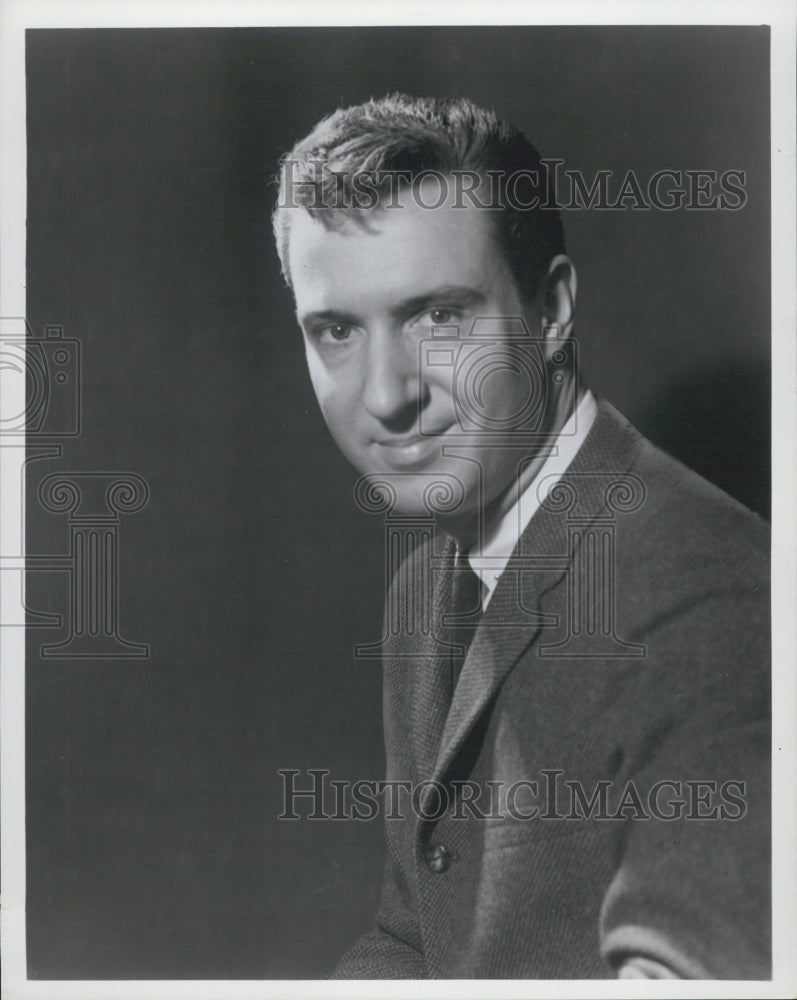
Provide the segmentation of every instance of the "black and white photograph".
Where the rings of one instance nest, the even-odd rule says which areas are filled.
[[[433,24],[391,5],[298,16],[271,4],[118,6],[7,4],[0,21],[3,58],[0,343],[3,994],[10,999],[301,996],[783,996],[797,989],[795,957],[794,134],[794,11],[777,3],[670,5],[666,20],[634,4],[608,5],[602,24],[584,3],[445,13]]]

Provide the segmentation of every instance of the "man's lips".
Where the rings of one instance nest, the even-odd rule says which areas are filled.
[[[396,437],[379,438],[374,441],[390,465],[399,467],[412,466],[422,464],[439,452],[441,436],[447,431],[448,427],[422,434],[418,433]]]

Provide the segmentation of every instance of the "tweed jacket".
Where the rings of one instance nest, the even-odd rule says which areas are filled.
[[[646,441],[603,400],[593,427],[572,464],[529,523],[475,631],[453,696],[441,621],[450,596],[450,539],[435,535],[412,554],[413,570],[397,573],[389,601],[403,608],[420,574],[429,572],[433,626],[424,636],[399,630],[384,658],[384,721],[388,779],[428,791],[398,817],[386,818],[387,859],[377,925],[343,956],[334,978],[600,978],[613,976],[629,957],[646,956],[685,978],[768,978],[770,974],[770,693],[768,531],[766,523]]]

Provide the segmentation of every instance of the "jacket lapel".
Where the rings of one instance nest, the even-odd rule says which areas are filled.
[[[426,640],[423,654],[415,658],[410,672],[413,689],[411,697],[412,727],[415,756],[421,781],[428,777],[438,753],[440,742],[451,700],[449,645],[440,640],[442,616],[451,604],[452,576],[448,567],[453,565],[455,546],[454,539],[446,536],[444,548],[439,558],[433,556],[431,543],[427,546],[425,557],[428,561],[429,589],[431,604],[429,615],[432,631]]]
[[[429,677],[419,688],[415,702],[416,712],[424,711],[424,696],[429,696],[436,733],[426,729],[425,760],[436,760],[430,778],[441,781],[475,723],[493,700],[507,675],[543,628],[560,625],[560,614],[545,614],[543,604],[551,606],[556,588],[563,584],[572,561],[568,536],[568,519],[576,515],[583,526],[607,512],[606,486],[629,469],[636,457],[640,436],[611,406],[601,400],[593,428],[566,473],[528,524],[495,590],[474,637],[447,715],[440,708],[440,693]],[[440,600],[450,599],[450,579],[440,581]]]

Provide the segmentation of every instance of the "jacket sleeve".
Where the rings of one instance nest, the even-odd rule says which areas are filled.
[[[384,869],[381,899],[374,928],[358,940],[344,955],[330,979],[367,979],[374,978],[397,979],[429,978],[424,957],[414,884],[414,827],[409,813],[384,821],[388,857]],[[411,669],[404,660],[393,661],[388,651],[383,658],[383,722],[388,782],[406,780],[412,771],[408,755],[412,743],[409,720],[407,672]],[[385,635],[387,630],[388,605],[397,593],[397,583],[394,579],[388,599],[385,614]]]
[[[404,979],[427,978],[428,974],[417,938],[417,919],[409,904],[406,893],[402,889],[401,882],[391,857],[385,867],[382,896],[374,928],[359,939],[344,955],[330,978],[335,979]]]
[[[387,857],[383,875],[382,893],[374,928],[358,940],[344,955],[331,978],[338,979],[366,979],[373,978],[396,979],[428,978],[424,956],[414,888],[414,829],[409,814],[385,821]],[[386,714],[386,745],[390,748],[394,732],[392,714],[389,705]],[[393,762],[388,748],[388,781],[392,773],[391,766]]]
[[[616,969],[635,959],[657,962],[678,977],[693,979],[767,979],[771,974],[770,907],[770,733],[768,672],[769,650],[761,621],[761,600],[734,595],[734,601],[711,601],[674,621],[682,640],[676,645],[669,636],[668,647],[677,649],[677,661],[661,662],[640,690],[640,734],[649,713],[662,721],[658,737],[636,740],[637,760],[631,776],[640,797],[661,814],[646,820],[635,819],[631,809],[620,863],[604,900],[601,923],[601,952]],[[701,626],[707,619],[723,623],[723,629],[701,637]]]

